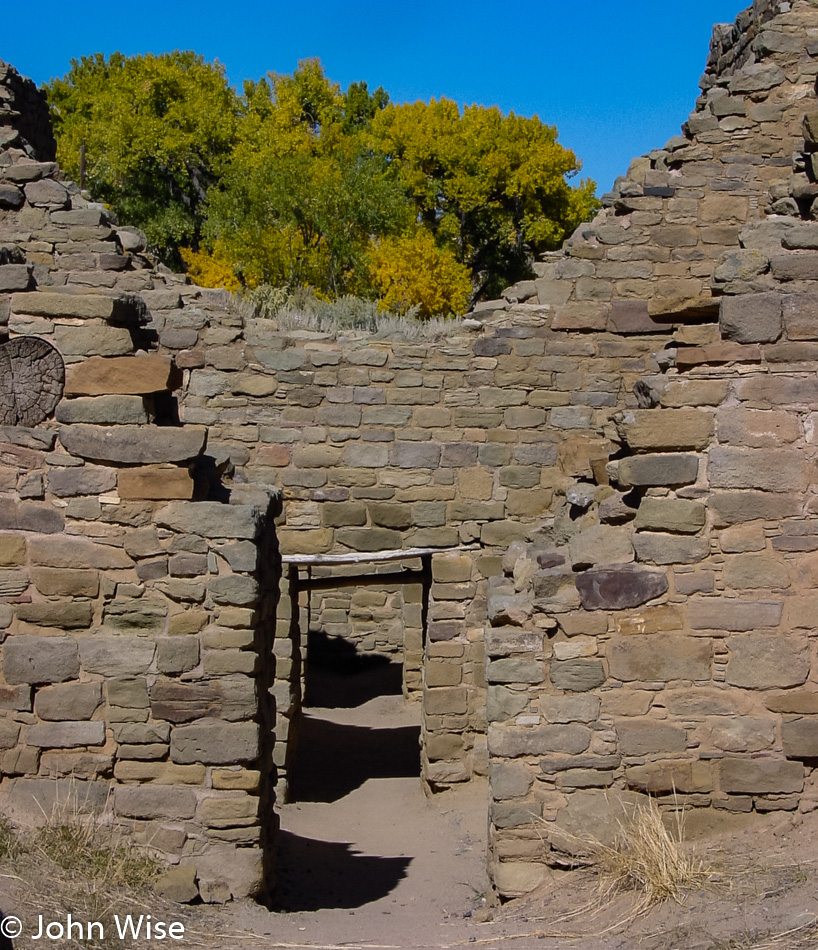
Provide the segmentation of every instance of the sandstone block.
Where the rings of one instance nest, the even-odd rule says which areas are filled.
[[[150,354],[142,356],[101,357],[93,356],[69,367],[66,374],[65,396],[127,395],[138,395],[163,392],[177,387],[177,378],[170,357]]]
[[[742,554],[728,559],[725,564],[723,574],[724,582],[728,587],[739,590],[760,589],[778,589],[790,587],[790,576],[785,562],[764,555],[752,554]]]
[[[156,525],[171,528],[176,531],[192,534],[207,538],[233,538],[253,539],[256,535],[259,518],[259,510],[253,505],[227,505],[216,502],[181,502],[172,502],[157,511],[154,517]]]
[[[642,765],[626,768],[625,773],[626,781],[629,786],[643,790],[651,794],[676,792],[683,794],[706,793],[712,791],[713,783],[711,768],[708,763],[698,761],[688,762],[670,759],[653,762]]]
[[[638,530],[649,530],[688,534],[697,533],[706,523],[706,508],[701,503],[679,499],[647,497],[642,499],[634,521],[634,527]]]
[[[373,502],[368,506],[371,519],[373,524],[383,527],[404,530],[412,525],[411,510],[407,505]]]
[[[541,713],[548,723],[589,723],[594,722],[599,718],[600,700],[597,696],[587,695],[579,695],[573,696],[565,695],[555,696],[544,694],[540,696],[539,702]]]
[[[717,769],[721,790],[726,793],[771,794],[785,794],[803,791],[804,781],[804,769],[802,763],[770,758],[727,758],[718,762]]]
[[[362,526],[366,524],[367,508],[363,502],[328,502],[321,505],[321,514],[325,527]]]
[[[23,593],[29,586],[29,577],[26,571],[20,570],[0,570],[0,597],[15,597]]]
[[[771,719],[765,719],[749,716],[743,716],[736,718],[713,719],[702,731],[704,743],[717,749],[729,752],[757,752],[771,749],[775,743],[775,722]]]
[[[774,494],[767,491],[737,491],[711,492],[708,499],[709,510],[714,513],[714,522],[716,526],[731,525],[761,519],[769,521],[777,521],[798,515],[801,509],[801,496],[796,494]]]
[[[3,717],[0,721],[0,750],[6,750],[13,749],[17,744],[20,731],[20,724]]]
[[[689,454],[665,453],[654,455],[641,455],[624,458],[619,463],[616,479],[620,486],[627,488],[638,486],[673,486],[693,483],[697,480],[699,463],[698,456]]]
[[[488,744],[490,755],[502,758],[512,758],[531,755],[546,755],[550,753],[562,753],[575,755],[585,751],[588,747],[591,739],[591,730],[581,724],[539,726],[489,725]]]
[[[257,713],[257,702],[255,694],[255,682],[252,677],[235,675],[197,683],[185,683],[159,680],[151,689],[151,708],[153,718],[165,720],[174,723],[184,723],[203,718],[218,718],[229,721],[248,719]]]
[[[10,498],[0,498],[0,529],[19,531],[28,531],[53,535],[62,532],[65,526],[64,518],[58,511],[27,502],[17,502]]]
[[[611,676],[622,681],[667,682],[674,680],[691,680],[695,681],[710,680],[711,674],[712,643],[707,639],[674,634],[647,634],[630,636],[619,640],[612,640],[609,646],[609,667]]]
[[[615,724],[621,752],[626,755],[643,755],[661,753],[669,754],[684,752],[687,745],[686,730],[658,720],[646,719],[620,719]]]
[[[424,707],[427,715],[461,715],[467,712],[468,704],[468,697],[466,687],[438,687],[427,689],[424,693]]]
[[[718,446],[710,450],[708,464],[711,485],[715,488],[754,489],[776,492],[803,492],[811,479],[811,467],[800,451],[780,448],[773,450],[747,450]]]
[[[662,392],[661,405],[669,407],[702,406],[717,406],[723,401],[727,393],[727,383],[723,380],[704,380],[687,379],[668,383]]]
[[[641,531],[633,536],[632,541],[637,560],[658,565],[679,564],[692,564],[701,561],[707,557],[710,551],[709,541],[706,537],[696,538],[679,537],[675,535]]]
[[[60,442],[70,454],[83,458],[129,464],[139,464],[163,462],[180,462],[194,458],[202,452],[206,440],[207,430],[201,426],[171,427],[132,426],[128,425],[110,426],[73,425],[61,427],[59,431]]]
[[[0,292],[5,293],[28,290],[31,280],[31,270],[30,265],[22,264],[5,264],[0,266]],[[2,206],[2,198],[0,198],[0,206]]]
[[[254,791],[258,789],[260,781],[260,772],[256,770],[250,770],[241,768],[233,769],[214,769],[212,771],[212,783],[214,789]]]
[[[543,661],[519,658],[502,658],[488,662],[486,669],[486,680],[491,683],[527,683],[534,684],[541,683],[545,677]]]
[[[117,479],[115,471],[106,467],[91,465],[84,465],[79,467],[61,468],[52,468],[48,471],[46,479],[46,490],[59,497],[69,497],[79,495],[97,495],[108,491],[115,487]]]
[[[400,533],[396,530],[374,527],[372,528],[342,528],[337,530],[335,535],[338,542],[356,551],[374,551],[396,549],[400,549],[402,541]]]
[[[187,468],[156,465],[132,469],[124,469],[119,472],[117,482],[118,493],[122,499],[178,500],[189,500],[193,497],[194,482]]]
[[[773,275],[778,281],[807,281],[816,279],[818,275],[818,253],[807,251],[794,251],[771,257],[770,264]]]
[[[788,758],[803,759],[812,759],[818,757],[818,716],[787,719],[782,723],[781,729],[782,745],[784,753]]]
[[[735,383],[735,391],[738,398],[752,407],[760,409],[779,409],[785,406],[801,406],[812,408],[818,398],[818,379],[811,377],[800,377],[781,374],[770,374],[749,378]]]
[[[177,636],[167,639],[159,639],[157,643],[157,666],[160,672],[169,673],[180,673],[187,672],[195,668],[199,661],[199,639],[195,636]]]
[[[209,579],[208,590],[210,595],[216,603],[243,606],[254,604],[258,598],[258,585],[255,578],[234,574],[232,575],[225,575]]]
[[[170,727],[167,723],[144,723],[127,722],[114,725],[114,736],[119,743],[139,744],[167,743],[169,739]]]
[[[26,556],[26,545],[25,538],[18,535],[0,534],[0,567],[15,567],[24,565]]]
[[[729,684],[752,689],[785,688],[803,684],[809,674],[809,645],[806,638],[791,637],[777,634],[748,633],[742,636],[731,637],[728,641],[730,656],[726,670],[726,680]]]
[[[638,606],[664,594],[668,588],[668,581],[665,572],[624,566],[617,569],[592,569],[575,576],[575,582],[583,607],[588,610],[603,609],[623,609]]]
[[[183,864],[191,864],[195,866],[203,900],[207,901],[210,893],[221,891],[227,895],[221,902],[231,896],[237,900],[255,894],[262,884],[262,852],[256,848],[223,846],[210,848],[206,853],[183,859]]]
[[[440,583],[456,583],[470,581],[472,572],[472,560],[469,556],[461,555],[446,555],[442,556],[435,556],[432,561],[432,572],[434,581]]]
[[[777,627],[781,620],[783,606],[781,601],[759,600],[760,601],[726,598],[704,598],[691,598],[688,607],[689,622],[693,629],[705,629],[722,630],[738,632],[754,630],[760,627]]]
[[[198,897],[199,893],[196,881],[196,872],[194,867],[174,866],[162,872],[153,885],[155,891],[165,899],[178,903],[189,903]]]
[[[551,662],[549,673],[552,684],[558,689],[574,692],[585,692],[600,686],[605,680],[605,674],[602,662],[598,660],[576,658]]]
[[[178,764],[197,763],[222,765],[255,761],[258,755],[259,739],[259,726],[255,723],[229,723],[213,721],[187,725],[176,726],[171,735],[171,760]]]
[[[93,722],[83,721],[64,721],[45,724],[33,724],[25,727],[24,738],[25,743],[32,746],[42,748],[71,748],[103,745],[105,741],[105,723],[100,721]]]
[[[126,632],[144,633],[148,631],[159,631],[164,627],[168,609],[166,601],[156,597],[143,596],[135,598],[118,598],[106,604],[103,611],[103,622],[105,626],[118,631]]]
[[[51,178],[28,182],[24,188],[27,201],[35,207],[41,207],[51,209],[59,209],[66,208],[70,203],[69,193],[63,184]]]
[[[399,441],[394,443],[390,453],[390,465],[400,468],[437,468],[440,462],[441,447],[437,443],[423,442],[403,442]]]
[[[140,675],[146,673],[153,660],[155,649],[155,643],[130,636],[107,636],[100,633],[91,638],[84,638],[80,641],[79,646],[83,669],[88,672],[101,674],[107,676],[117,676]]]
[[[316,529],[291,529],[279,528],[277,533],[281,554],[317,554],[329,552],[333,544],[334,534],[332,529],[328,527]]]
[[[720,443],[755,448],[777,448],[795,441],[802,435],[797,417],[794,413],[755,410],[738,408],[720,409],[717,415],[718,434]]]
[[[528,695],[524,692],[518,692],[503,686],[489,685],[487,692],[487,718],[489,722],[505,721],[513,718],[528,707]]]
[[[0,686],[0,709],[7,710],[30,712],[32,707],[31,698],[31,688],[27,685],[21,685],[19,686]]]
[[[117,814],[125,817],[137,819],[192,819],[196,810],[196,792],[190,788],[156,785],[130,786],[115,786],[114,793],[114,808]]]
[[[232,795],[206,797],[199,806],[198,817],[205,824],[212,827],[221,828],[257,822],[259,801],[257,797],[237,792]]]
[[[26,635],[15,635],[7,639],[3,648],[3,665],[6,682],[12,685],[27,683],[57,683],[76,678],[79,674],[80,667],[76,641],[69,637],[46,637]]]
[[[617,432],[624,443],[637,452],[692,449],[697,450],[706,448],[712,440],[715,428],[713,415],[692,409],[647,409],[626,411],[616,423]]]
[[[56,627],[64,630],[86,628],[90,626],[93,620],[93,605],[88,601],[39,601],[20,605],[17,610],[18,619],[22,622],[42,627]]]
[[[628,529],[603,525],[593,525],[573,537],[569,544],[569,553],[574,570],[587,568],[597,564],[614,564],[631,562],[634,557],[631,534]]]
[[[782,295],[775,293],[762,293],[723,297],[720,304],[720,329],[723,338],[741,343],[767,343],[774,342],[780,337],[782,330]]]

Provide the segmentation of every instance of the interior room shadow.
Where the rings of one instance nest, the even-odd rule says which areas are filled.
[[[362,725],[337,724],[306,712],[301,722],[299,742],[293,766],[288,798],[290,802],[334,802],[344,797],[370,779],[416,777],[420,776],[420,726],[405,726],[394,728],[374,728]]]
[[[406,875],[411,857],[390,857],[367,855],[354,851],[349,843],[311,839],[282,830],[278,835],[277,856],[277,871],[278,883],[272,905],[274,910],[288,912],[313,911],[321,909],[348,909],[357,908],[388,895]]]
[[[403,671],[402,662],[391,660],[388,656],[360,652],[353,643],[340,637],[330,637],[322,630],[310,630],[308,634],[304,703],[304,707],[323,708],[355,708],[379,696],[390,695],[401,695]]]

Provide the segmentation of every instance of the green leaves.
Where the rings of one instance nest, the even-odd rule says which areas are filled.
[[[541,252],[558,247],[580,221],[596,209],[594,182],[582,182],[579,189],[572,189],[566,180],[581,168],[573,152],[558,145],[556,128],[542,124],[537,117],[505,116],[495,107],[470,106],[461,111],[455,102],[444,100],[387,107],[373,118],[373,143],[397,167],[399,179],[415,202],[421,219],[443,245],[453,248],[461,262],[469,265],[476,290],[495,297],[504,286],[530,273],[530,261]]]
[[[58,160],[68,173],[78,179],[80,144],[86,143],[87,186],[95,197],[111,204],[127,224],[134,224],[146,231],[151,246],[167,263],[179,264],[178,249],[182,244],[197,242],[203,221],[203,202],[208,188],[219,178],[235,143],[240,101],[228,85],[221,65],[208,63],[194,52],[176,52],[167,54],[125,57],[116,52],[108,61],[100,54],[74,61],[66,78],[53,81],[46,86],[58,143]]]
[[[266,283],[294,288],[308,284],[323,294],[401,295],[401,306],[421,305],[426,313],[464,299],[464,274],[470,277],[472,299],[497,295],[506,284],[531,274],[531,263],[542,251],[554,248],[597,209],[593,182],[568,183],[581,167],[574,154],[559,144],[554,126],[481,106],[460,107],[449,99],[395,106],[381,87],[370,93],[366,82],[352,83],[345,91],[327,78],[318,59],[303,60],[291,76],[272,73],[257,82],[245,82],[242,96],[228,86],[223,67],[190,51],[153,56],[96,55],[73,61],[68,75],[47,85],[61,165],[78,179],[80,144],[86,143],[87,189],[114,208],[122,222],[144,229],[152,250],[169,265],[181,267],[181,249],[202,275],[213,274],[251,286]],[[398,275],[403,254],[413,258],[408,284]]]

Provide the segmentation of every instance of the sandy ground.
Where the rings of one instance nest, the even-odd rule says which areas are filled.
[[[716,831],[698,835],[695,820],[689,824],[694,849],[709,868],[707,884],[680,903],[668,902],[638,916],[633,894],[600,900],[599,880],[592,870],[552,872],[543,888],[526,898],[499,905],[493,899],[485,872],[487,787],[483,780],[427,799],[419,780],[419,707],[385,692],[383,672],[371,669],[344,681],[340,695],[331,681],[314,690],[301,739],[302,757],[294,774],[293,801],[281,807],[278,907],[272,912],[248,900],[217,907],[178,907],[187,929],[182,945],[194,950],[422,950],[477,947],[481,950],[811,950],[818,948],[818,811],[806,815],[777,813],[765,817],[720,815]],[[8,914],[25,905],[26,880],[0,873],[0,905]],[[77,947],[79,943],[21,940],[16,950],[46,946]],[[152,940],[121,945],[151,947],[174,944]]]

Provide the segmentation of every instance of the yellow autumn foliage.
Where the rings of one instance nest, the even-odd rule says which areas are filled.
[[[370,269],[372,282],[378,293],[381,307],[403,314],[413,306],[420,307],[419,315],[425,318],[463,313],[467,309],[472,291],[469,268],[458,262],[452,250],[438,247],[429,231],[420,228],[415,231],[398,237],[385,238],[373,246],[370,255]]]
[[[181,248],[180,253],[188,274],[197,285],[210,288],[222,288],[236,293],[240,288],[240,283],[235,275],[233,265],[217,246],[211,254],[205,250],[194,251],[190,248]]]

